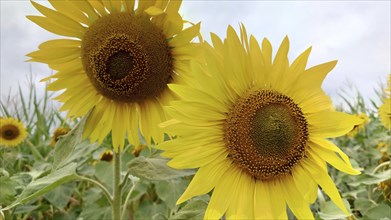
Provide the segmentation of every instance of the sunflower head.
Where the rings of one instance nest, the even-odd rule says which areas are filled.
[[[99,158],[100,162],[101,161],[111,162],[113,159],[113,151],[108,149],[108,150],[103,151],[100,155]]]
[[[368,116],[364,113],[361,113],[356,116],[360,118],[363,120],[362,123],[363,124],[355,125],[353,128],[347,135],[350,137],[354,137],[357,133],[365,130],[365,126],[369,123],[370,120]]]
[[[177,203],[183,202],[195,196],[213,191],[205,216],[206,219],[218,219],[225,215],[227,219],[287,219],[286,206],[300,219],[314,219],[309,205],[316,200],[319,185],[335,204],[348,214],[336,187],[327,172],[327,163],[346,173],[356,175],[361,173],[352,167],[348,158],[338,147],[326,139],[344,135],[364,121],[359,117],[335,111],[330,99],[321,88],[322,83],[327,74],[334,68],[336,61],[325,63],[310,68],[306,67],[311,48],[305,51],[291,63],[288,59],[289,41],[286,36],[273,59],[272,45],[265,38],[260,45],[252,35],[249,39],[243,26],[239,36],[232,27],[228,27],[226,39],[222,40],[211,33],[212,45],[204,43],[205,63],[194,64],[194,79],[185,81],[179,85],[168,85],[181,99],[172,103],[165,110],[173,119],[160,124],[167,133],[175,134],[177,138],[159,144],[158,148],[164,151],[161,155],[172,159],[167,164],[172,167],[179,169],[199,168],[192,181]]]
[[[61,136],[68,134],[68,133],[70,130],[70,128],[64,127],[59,127],[55,129],[51,138],[51,143],[49,144],[53,147],[54,147],[56,143],[57,143]]]
[[[56,99],[65,104],[60,109],[68,112],[68,116],[77,117],[85,115],[89,110],[93,109],[86,123],[83,135],[94,141],[102,142],[109,132],[112,132],[112,139],[113,145],[116,150],[123,147],[126,135],[132,144],[139,145],[138,130],[142,132],[149,146],[153,138],[155,143],[163,141],[163,133],[157,128],[157,124],[167,119],[161,107],[175,98],[174,94],[168,89],[167,84],[179,81],[186,75],[189,60],[199,58],[198,45],[190,41],[199,34],[199,24],[184,28],[184,21],[178,12],[181,5],[181,0],[173,0],[161,1],[155,0],[147,1],[119,0],[99,1],[82,0],[78,1],[49,1],[53,8],[47,8],[35,2],[31,3],[44,16],[26,16],[32,21],[48,31],[68,38],[52,40],[43,43],[39,46],[39,50],[28,54],[32,61],[47,63],[57,73],[43,80],[56,79],[48,85],[48,89],[53,91],[64,90]]]
[[[21,143],[27,136],[28,134],[23,123],[13,118],[0,118],[0,145],[3,146],[10,147],[14,147]]]
[[[380,119],[383,125],[389,130],[391,130],[391,74],[389,74],[388,77],[387,85],[385,91],[385,96],[383,100],[383,104],[379,107],[378,112]]]

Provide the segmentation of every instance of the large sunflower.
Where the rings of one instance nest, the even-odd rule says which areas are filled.
[[[378,110],[380,119],[383,124],[387,129],[391,130],[391,73],[389,76],[388,74],[388,79],[387,86],[385,90],[385,94],[386,96],[383,100],[383,104],[380,106]]]
[[[167,83],[174,83],[179,80],[179,75],[186,68],[188,60],[197,57],[196,44],[190,42],[199,32],[199,24],[184,29],[184,22],[178,12],[181,4],[181,0],[155,0],[149,1],[119,0],[73,0],[63,1],[49,0],[54,10],[32,2],[33,6],[45,16],[26,16],[32,21],[46,30],[70,38],[50,40],[39,45],[39,50],[28,54],[30,61],[46,63],[57,72],[44,80],[52,78],[57,79],[48,85],[48,89],[53,91],[64,90],[62,94],[57,97],[59,101],[64,103],[60,110],[67,111],[68,117],[77,117],[85,115],[89,110],[93,110],[86,122],[85,129],[83,135],[94,141],[102,142],[111,130],[114,149],[122,148],[126,134],[132,144],[138,145],[139,141],[138,131],[139,127],[147,142],[151,142],[152,137],[156,143],[162,141],[163,135],[156,126],[167,119],[161,107],[174,98],[173,93],[167,88]]]
[[[261,48],[252,35],[248,41],[244,26],[241,30],[241,41],[233,28],[229,27],[224,42],[212,33],[213,47],[205,43],[205,65],[194,66],[194,80],[184,85],[168,85],[182,99],[170,103],[166,110],[174,118],[160,125],[169,133],[175,134],[177,138],[159,144],[158,148],[165,150],[162,155],[171,159],[167,164],[176,169],[199,168],[188,188],[178,200],[178,204],[198,195],[213,192],[205,214],[205,219],[217,219],[225,214],[228,219],[287,219],[286,204],[299,219],[309,219],[313,218],[309,205],[315,201],[319,184],[322,189],[341,210],[348,214],[339,193],[327,171],[326,162],[344,172],[355,175],[361,173],[352,167],[347,156],[331,142],[325,139],[343,135],[362,122],[361,118],[335,111],[329,98],[321,88],[322,81],[335,65],[336,61],[326,63],[307,69],[306,66],[311,47],[303,53],[290,65],[288,59],[289,39],[284,39],[273,61],[272,56],[272,47],[268,40],[264,39]]]
[[[13,118],[0,118],[0,146],[14,147],[21,143],[27,136],[28,134],[22,122],[19,121]]]

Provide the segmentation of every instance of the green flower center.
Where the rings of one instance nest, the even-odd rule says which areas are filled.
[[[297,162],[304,157],[308,138],[308,132],[307,123],[303,114],[299,106],[294,103],[292,99],[278,92],[266,90],[260,90],[251,93],[244,97],[239,98],[229,113],[224,126],[224,138],[230,157],[236,165],[255,178],[262,180],[271,180],[289,173]]]
[[[108,15],[99,19],[89,27],[82,41],[81,51],[83,66],[90,80],[100,94],[111,99],[124,102],[140,102],[146,99],[156,97],[160,95],[170,81],[173,71],[173,67],[171,53],[168,43],[161,29],[157,28],[149,19],[123,12]]]

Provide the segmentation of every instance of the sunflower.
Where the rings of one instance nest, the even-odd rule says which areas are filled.
[[[358,133],[365,130],[365,126],[369,123],[370,120],[368,116],[364,113],[361,113],[356,116],[360,118],[364,121],[361,124],[357,125],[355,125],[351,131],[347,134],[347,136],[352,137],[353,137]]]
[[[46,63],[57,73],[43,80],[56,79],[48,85],[48,90],[54,91],[65,90],[56,99],[63,103],[60,110],[67,111],[68,117],[77,117],[85,115],[93,109],[87,120],[83,133],[83,138],[90,137],[91,141],[97,141],[101,143],[110,131],[112,132],[112,141],[114,149],[123,148],[125,136],[128,136],[129,141],[137,146],[139,143],[138,128],[150,145],[152,138],[155,143],[163,141],[163,134],[159,130],[157,124],[167,119],[161,107],[175,98],[173,93],[168,89],[167,84],[180,81],[182,72],[187,69],[189,60],[198,58],[197,44],[190,41],[199,34],[200,23],[184,28],[185,22],[178,12],[182,1],[176,0],[157,0],[147,1],[121,0],[96,1],[92,0],[64,1],[48,0],[54,9],[47,8],[32,1],[32,5],[44,16],[26,16],[33,22],[45,29],[55,34],[64,36],[69,38],[50,40],[41,44],[39,50],[26,55],[31,57],[30,61]]]
[[[19,144],[26,138],[28,134],[24,126],[24,124],[16,119],[12,118],[0,118],[0,145],[11,147],[17,146]]]
[[[67,134],[70,130],[70,128],[62,127],[58,127],[58,129],[57,127],[53,133],[53,136],[52,136],[50,145],[53,147],[54,147],[56,143],[57,143],[60,137]]]
[[[379,107],[378,111],[379,113],[380,119],[384,126],[390,130],[391,130],[391,74],[389,74],[388,77],[388,84],[386,90],[385,88],[385,93],[386,97],[383,100],[383,104]]]
[[[212,45],[205,43],[205,65],[194,63],[194,80],[184,85],[168,85],[181,99],[170,103],[165,109],[172,119],[160,124],[169,135],[175,134],[177,138],[159,144],[158,148],[164,151],[161,155],[170,159],[168,166],[179,169],[199,168],[188,187],[177,202],[179,204],[193,197],[213,191],[204,219],[219,219],[225,214],[227,219],[287,219],[286,204],[298,219],[314,219],[309,205],[316,200],[318,184],[338,207],[348,214],[338,191],[328,173],[326,162],[343,172],[356,175],[361,172],[353,169],[347,156],[331,142],[325,139],[344,135],[363,121],[358,117],[335,111],[329,98],[320,87],[327,73],[335,67],[336,61],[326,63],[307,69],[306,65],[311,49],[306,50],[290,65],[288,60],[289,40],[285,37],[273,60],[271,43],[266,39],[262,41],[262,49],[252,35],[248,41],[246,31],[242,25],[240,39],[232,27],[228,27],[226,40],[222,41],[215,34],[211,33]]]
[[[101,161],[111,162],[113,159],[113,154],[112,150],[108,150],[110,149],[104,151],[100,154],[99,159]]]

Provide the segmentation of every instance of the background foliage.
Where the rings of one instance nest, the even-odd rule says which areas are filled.
[[[112,162],[108,153],[105,158],[101,156],[110,146],[111,140],[108,136],[102,145],[81,140],[81,133],[84,122],[64,118],[53,105],[47,92],[39,95],[31,82],[27,93],[23,93],[20,86],[17,97],[8,97],[0,103],[1,117],[14,117],[24,122],[29,133],[28,139],[15,148],[0,147],[0,205],[3,209],[0,214],[0,218],[24,220],[41,219],[111,219],[111,209],[103,188],[112,189]],[[353,166],[361,169],[362,174],[358,176],[350,176],[329,167],[330,173],[353,216],[345,216],[330,200],[326,195],[319,191],[317,202],[310,207],[317,219],[390,219],[391,215],[390,142],[390,131],[383,127],[378,118],[376,101],[370,100],[371,107],[366,105],[358,91],[353,100],[344,94],[346,108],[338,107],[343,111],[354,114],[364,113],[369,119],[368,123],[347,135],[332,140],[351,158]],[[194,170],[174,170],[166,166],[166,160],[160,157],[158,151],[142,142],[140,147],[127,143],[122,156],[121,173],[124,179],[123,201],[127,201],[124,215],[125,219],[202,219],[210,197],[206,194],[176,206],[176,201],[186,188],[195,172]],[[71,132],[61,138],[54,147],[50,144],[53,131],[59,126],[73,128]],[[379,92],[379,101],[383,93]],[[105,187],[98,187],[96,183]],[[290,218],[295,219],[290,213]]]

